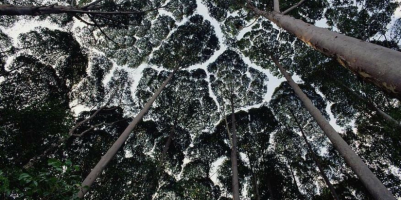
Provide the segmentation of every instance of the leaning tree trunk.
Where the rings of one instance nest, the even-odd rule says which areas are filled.
[[[321,113],[313,104],[309,98],[305,95],[297,84],[293,81],[291,77],[280,64],[277,59],[272,56],[271,57],[294,91],[309,112],[330,140],[339,153],[340,153],[347,163],[357,175],[367,189],[375,199],[386,200],[395,200],[395,197],[391,193],[371,171],[368,167],[362,160],[340,136],[324,117]]]
[[[117,152],[128,138],[131,132],[140,121],[143,117],[148,111],[153,103],[168,83],[172,78],[175,72],[179,69],[178,65],[174,70],[156,91],[152,97],[148,101],[140,112],[133,120],[124,131],[117,140],[112,146],[100,160],[83,182],[78,193],[78,198],[83,198],[86,193],[95,180],[101,173]]]
[[[231,104],[231,108],[232,114],[231,112],[232,126],[232,143],[231,154],[232,174],[232,181],[233,199],[236,200],[240,200],[239,195],[239,183],[238,172],[237,153],[237,140],[235,119],[234,110],[234,98],[232,93],[230,98]]]
[[[401,100],[401,70],[400,66],[401,60],[401,52],[390,49],[337,33],[324,28],[320,28],[289,16],[284,15],[274,11],[270,12],[262,11],[251,5],[249,1],[247,6],[257,14],[265,17],[290,33],[294,35],[307,44],[324,54],[328,56],[336,59],[339,63],[367,81],[372,82],[391,95]]]
[[[334,187],[333,186],[330,182],[324,171],[319,159],[318,158],[314,152],[311,145],[308,141],[306,136],[301,125],[297,119],[295,115],[291,109],[289,109],[290,112],[294,119],[296,123],[299,128],[303,138],[312,157],[318,168],[320,173],[328,187],[332,195],[335,200],[340,200],[340,199],[335,191]]]

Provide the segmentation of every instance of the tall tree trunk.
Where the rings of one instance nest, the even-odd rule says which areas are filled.
[[[273,187],[271,183],[271,179],[269,176],[267,179],[267,184],[270,197],[269,199],[274,200],[276,199],[274,194]]]
[[[401,99],[401,74],[399,62],[401,64],[401,52],[390,49],[347,36],[328,30],[325,28],[320,28],[289,16],[284,15],[274,11],[270,12],[262,11],[252,5],[248,0],[247,7],[254,11],[256,14],[261,15],[273,22],[278,26],[293,34],[308,45],[328,56],[336,59],[339,63],[367,81],[372,82],[388,93],[400,99]]]
[[[169,136],[166,142],[166,143],[163,148],[162,155],[162,159],[163,161],[166,156],[168,150],[171,144],[173,139],[174,139],[175,133],[174,127],[172,127],[172,129],[169,134]]]
[[[79,192],[78,193],[78,197],[83,198],[86,193],[95,180],[101,173],[117,152],[128,138],[131,132],[140,121],[143,117],[148,111],[153,103],[168,83],[172,78],[175,73],[179,68],[178,65],[174,70],[163,83],[156,91],[152,97],[148,101],[140,112],[133,120],[124,131],[117,140],[112,146],[100,160],[90,173],[85,179],[82,184]]]
[[[234,109],[234,98],[233,91],[231,91],[231,99],[230,97],[231,105],[231,109],[232,129],[232,144],[231,153],[232,173],[232,181],[233,199],[236,200],[240,200],[239,195],[239,183],[238,172],[237,153],[237,142],[236,127],[236,123]]]
[[[252,171],[252,178],[251,176],[252,180],[254,189],[254,193],[256,200],[260,200],[259,188],[258,185],[257,181],[257,177]]]
[[[64,13],[77,14],[92,14],[115,15],[123,15],[138,14],[146,12],[151,10],[143,11],[117,11],[111,12],[101,11],[97,11],[102,7],[98,6],[83,7],[79,8],[68,6],[58,6],[54,5],[46,6],[24,6],[8,5],[0,5],[0,15],[28,15],[35,16],[39,15],[60,14]],[[154,10],[156,9],[151,9]]]
[[[291,175],[294,182],[294,184],[298,192],[299,196],[299,197],[303,197],[303,196],[299,187],[298,186],[295,176],[290,163],[288,163]],[[305,198],[300,198],[303,199]]]
[[[334,187],[333,186],[330,182],[324,171],[319,159],[318,158],[314,152],[311,145],[308,141],[306,136],[301,125],[298,121],[295,115],[291,109],[289,109],[289,110],[295,121],[300,130],[304,140],[310,153],[312,157],[312,158],[316,164],[322,177],[329,188],[330,191],[332,195],[335,200],[340,200],[340,199],[335,191]]]
[[[313,105],[311,101],[302,91],[298,85],[294,82],[290,76],[280,64],[277,59],[272,56],[271,57],[294,91],[299,98],[303,103],[305,107],[317,122],[318,124],[330,140],[339,153],[340,153],[347,163],[357,175],[367,189],[375,199],[386,200],[395,200],[394,196],[391,193],[371,171],[368,167],[362,160],[350,147],[341,137],[329,123],[324,117],[318,109]]]
[[[279,0],[274,0],[274,11],[276,12],[280,12]]]
[[[336,79],[332,77],[332,76],[325,71],[324,70],[324,74],[331,79],[337,84],[349,92],[354,96],[364,103],[371,109],[377,112],[378,116],[379,115],[389,122],[395,124],[393,125],[398,125],[396,126],[401,127],[401,122],[396,120],[389,115],[385,112],[378,108],[376,104],[370,101],[363,97],[359,94]]]
[[[255,173],[255,171],[251,164],[250,168],[251,178],[252,184],[254,195],[256,200],[260,200],[260,196],[258,184],[258,179]]]

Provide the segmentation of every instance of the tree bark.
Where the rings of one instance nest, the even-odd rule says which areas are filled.
[[[280,13],[280,11],[279,0],[274,0],[274,11]]]
[[[252,178],[251,176],[252,180],[254,189],[254,193],[256,200],[260,200],[259,187],[258,188],[257,177],[256,175],[252,170],[251,174],[252,172]]]
[[[163,83],[156,91],[152,97],[148,101],[140,112],[133,120],[124,131],[117,140],[112,146],[100,160],[90,173],[85,179],[82,184],[79,192],[78,193],[78,198],[83,198],[89,188],[107,165],[115,155],[128,138],[130,134],[135,127],[140,121],[143,117],[148,111],[153,103],[168,83],[172,78],[175,73],[179,68],[178,65],[174,70]]]
[[[101,7],[97,6],[85,8],[78,8],[66,6],[57,6],[53,5],[49,6],[20,6],[10,5],[4,4],[6,5],[0,5],[0,15],[27,15],[36,16],[40,15],[59,14],[65,13],[78,14],[92,14],[115,15],[123,15],[138,14],[146,12],[147,11],[115,11],[113,12],[95,11]]]
[[[313,117],[337,150],[356,174],[367,189],[375,199],[386,200],[395,200],[395,197],[391,193],[371,171],[368,167],[362,160],[340,136],[324,117],[318,109],[313,105],[311,101],[302,91],[298,85],[294,82],[290,76],[281,65],[278,60],[271,56],[272,59],[286,79],[306,108]]]
[[[231,115],[232,125],[232,144],[231,153],[232,173],[232,184],[233,196],[233,200],[240,200],[239,195],[239,183],[238,172],[237,153],[237,140],[235,119],[234,106],[234,98],[232,93],[230,98],[231,104],[231,109],[232,117]],[[230,92],[233,93],[233,91]]]
[[[396,120],[386,113],[379,108],[378,108],[376,104],[359,95],[359,94],[336,79],[334,78],[329,74],[325,71],[324,70],[325,75],[331,79],[336,83],[356,97],[361,101],[365,103],[369,108],[375,111],[386,120],[391,123],[398,126],[399,127],[401,127],[401,122]]]
[[[335,191],[334,187],[333,186],[330,182],[330,181],[326,175],[320,162],[320,161],[314,152],[310,143],[309,143],[305,134],[302,127],[298,121],[295,115],[291,109],[289,109],[290,112],[294,119],[296,123],[299,128],[303,138],[312,157],[312,158],[316,164],[322,177],[329,188],[330,191],[332,195],[335,200],[340,200],[340,199]]]
[[[399,63],[401,63],[401,52],[390,49],[337,33],[324,28],[320,28],[289,16],[284,15],[274,11],[272,12],[268,12],[262,11],[251,5],[248,0],[247,7],[254,11],[257,15],[261,15],[273,22],[278,26],[293,34],[308,45],[328,56],[334,58],[342,65],[365,80],[373,83],[396,98],[401,99],[401,69]]]

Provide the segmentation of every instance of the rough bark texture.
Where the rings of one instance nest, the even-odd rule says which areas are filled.
[[[148,111],[153,103],[168,83],[172,78],[175,73],[178,69],[178,66],[169,76],[157,90],[151,98],[145,105],[138,115],[137,115],[112,146],[100,160],[83,182],[79,192],[78,193],[78,198],[83,198],[86,193],[95,180],[101,173],[114,156],[124,143],[129,136],[131,132],[140,121],[143,117]]]
[[[314,152],[310,143],[309,143],[307,138],[304,132],[302,127],[298,121],[295,115],[291,109],[289,109],[291,114],[293,117],[296,123],[299,128],[303,138],[312,157],[312,158],[316,164],[322,177],[329,188],[330,191],[332,195],[335,200],[340,200],[340,199],[335,191],[334,187],[333,186],[330,182],[330,181],[326,175],[320,162],[320,161]]]
[[[232,120],[232,144],[231,153],[232,173],[232,181],[233,199],[236,200],[240,200],[239,195],[239,187],[238,172],[237,153],[237,145],[236,126],[234,108],[234,104],[233,95],[231,95],[231,106],[232,116],[231,114]]]
[[[290,85],[293,89],[296,94],[303,103],[305,107],[313,117],[332,143],[333,145],[345,160],[346,162],[352,169],[357,175],[361,181],[370,193],[375,199],[386,200],[395,200],[395,197],[391,193],[371,171],[368,167],[362,160],[350,147],[341,137],[329,123],[324,117],[319,110],[315,107],[311,101],[303,92],[297,84],[293,81],[291,77],[280,64],[277,59],[272,56],[273,60]]]
[[[400,65],[401,61],[401,52],[390,49],[337,33],[324,28],[320,28],[289,16],[284,15],[274,11],[272,12],[264,12],[253,6],[248,3],[248,7],[257,14],[267,18],[278,26],[293,34],[308,45],[328,56],[336,59],[339,63],[367,81],[371,82],[378,86],[391,95],[401,100],[401,69]]]

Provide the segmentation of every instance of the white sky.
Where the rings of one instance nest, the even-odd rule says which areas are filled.
[[[197,6],[196,13],[202,15],[204,19],[209,21],[214,28],[215,31],[220,43],[220,47],[206,62],[190,66],[187,70],[198,69],[202,69],[207,73],[208,81],[210,73],[207,70],[207,66],[212,63],[228,48],[224,43],[225,40],[223,32],[218,21],[210,16],[206,6],[202,2],[202,0],[196,0]],[[17,35],[33,30],[35,27],[40,26],[46,27],[52,29],[57,29],[61,30],[61,28],[48,22],[39,22],[31,20],[26,21],[21,21],[17,23],[12,27],[8,29],[1,28],[3,31],[14,38],[14,45],[17,46]],[[271,74],[270,71],[258,66],[251,62],[249,58],[242,56],[245,63],[251,67],[266,74],[269,80],[268,85],[268,89],[263,102],[257,105],[241,108],[241,110],[248,110],[251,108],[261,106],[264,102],[269,102],[273,93],[275,88],[281,84],[285,79],[283,78],[279,79]],[[124,66],[119,66],[113,61],[113,68],[106,78],[104,84],[106,84],[107,80],[110,80],[115,69],[123,69],[129,72],[133,80],[132,91],[134,95],[143,70],[149,66],[145,63],[134,69]],[[218,184],[216,171],[223,160],[223,157],[214,162],[210,174],[213,181]],[[333,116],[329,109],[330,103],[328,103],[326,110],[330,115],[331,119],[330,123],[337,131],[341,131],[343,129],[336,124]],[[401,17],[401,7],[396,10],[389,27],[396,19]],[[252,26],[243,29],[237,36],[237,39],[242,38],[245,33],[251,30]],[[86,107],[81,105],[74,108],[75,113],[79,113],[83,110],[89,110]],[[324,19],[317,21],[316,25],[320,27],[328,27]],[[209,83],[209,92],[217,104],[218,105],[217,99],[212,90]],[[161,10],[160,15],[168,15],[174,18],[170,13]],[[298,82],[302,82],[298,76],[293,76],[294,80]],[[177,26],[185,23],[187,19],[177,22]],[[97,53],[103,53],[99,51],[91,49]],[[232,13],[229,15],[236,15],[236,13]],[[189,160],[187,158],[185,162],[186,164]],[[218,111],[220,111],[220,106],[218,106]],[[397,2],[401,2],[401,0],[396,0]],[[249,22],[249,24],[253,22],[253,20]],[[392,169],[397,171],[397,168]],[[75,27],[80,25],[76,25]]]

